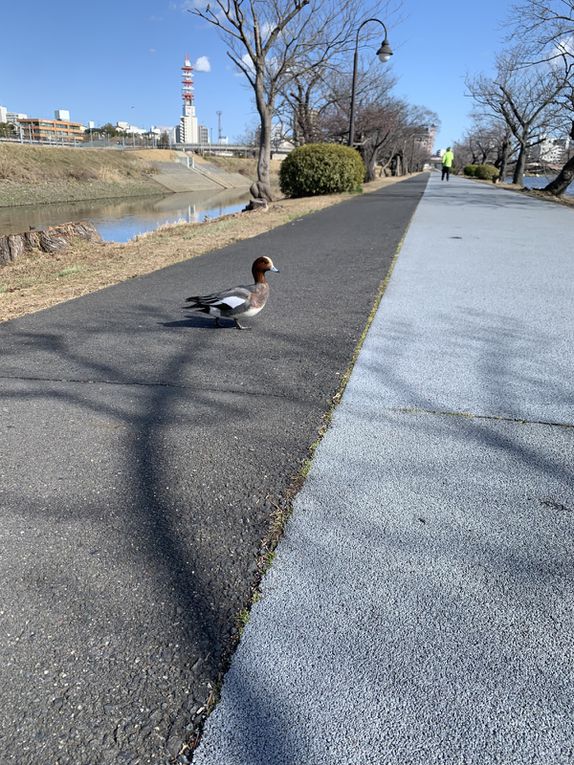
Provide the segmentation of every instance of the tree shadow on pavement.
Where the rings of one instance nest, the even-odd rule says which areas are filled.
[[[162,321],[156,347],[163,354],[148,377],[120,353],[99,351],[104,341],[113,349],[124,330],[83,330],[81,343],[65,333],[13,330],[12,339],[27,350],[30,372],[4,379],[3,402],[12,406],[23,430],[14,430],[11,444],[16,460],[10,464],[17,485],[23,462],[32,466],[29,489],[9,491],[13,515],[31,519],[51,541],[42,552],[26,561],[16,590],[23,622],[27,619],[27,603],[39,613],[50,612],[48,629],[59,629],[62,648],[51,656],[50,675],[63,673],[68,650],[74,650],[90,685],[91,703],[85,701],[83,689],[65,685],[57,709],[49,704],[33,723],[43,734],[46,755],[63,720],[77,704],[83,707],[68,731],[63,751],[70,761],[83,756],[74,731],[82,733],[84,746],[92,749],[91,762],[99,764],[98,751],[137,752],[154,763],[175,755],[208,698],[237,634],[236,615],[250,601],[251,585],[257,575],[257,554],[279,497],[287,489],[318,430],[325,403],[337,388],[337,378],[330,373],[341,354],[313,333],[297,339],[280,330],[246,334],[254,347],[283,348],[285,356],[306,355],[316,370],[309,380],[299,379],[279,365],[258,370],[252,362],[242,377],[236,339],[244,332],[192,332],[196,325],[187,323]],[[150,326],[161,316],[147,313],[147,323],[119,342],[120,348],[149,347]],[[211,357],[214,368],[199,381],[193,376],[198,360]],[[41,659],[36,647],[20,657],[25,665]],[[31,359],[37,352],[43,377],[33,378]],[[25,692],[12,710],[18,716],[29,701]],[[85,732],[88,728],[108,737],[105,744]],[[224,343],[219,354],[211,351],[212,342]],[[73,561],[74,575],[66,575],[67,564]],[[42,490],[47,498],[42,502],[33,501]],[[173,330],[191,329],[189,336]],[[11,358],[21,359],[13,346]]]
[[[556,462],[548,455],[531,450],[526,444],[520,446],[508,435],[490,428],[491,421],[508,419],[517,423],[530,421],[573,425],[566,414],[574,411],[574,393],[555,350],[553,358],[546,353],[555,345],[552,334],[537,331],[531,326],[519,320],[485,311],[469,311],[464,309],[454,317],[447,314],[439,318],[440,342],[434,343],[433,354],[424,356],[420,349],[425,345],[425,332],[410,324],[386,320],[385,331],[381,341],[376,341],[376,353],[363,356],[362,361],[373,380],[365,394],[363,403],[366,413],[387,397],[391,409],[407,412],[421,411],[429,414],[429,428],[442,428],[440,416],[432,420],[432,414],[458,416],[463,424],[464,418],[472,418],[473,428],[469,433],[462,427],[460,431],[462,439],[470,437],[503,452],[511,452],[523,462],[540,467],[557,478],[573,478],[574,472],[568,465]],[[419,369],[413,367],[415,358]]]
[[[8,423],[2,466],[2,499],[9,500],[4,527],[11,556],[3,561],[7,609],[15,626],[17,663],[3,662],[9,696],[5,705],[6,753],[21,752],[21,738],[29,741],[30,758],[105,765],[108,761],[159,765],[175,755],[183,740],[192,736],[237,632],[234,618],[250,601],[260,542],[318,433],[358,341],[382,279],[425,185],[421,181],[377,198],[388,201],[393,214],[376,217],[376,235],[385,237],[374,244],[372,202],[349,201],[349,206],[151,275],[1,326],[2,421]],[[200,287],[271,247],[290,266],[289,288],[272,294],[273,307],[253,332],[195,331],[206,324],[183,316],[173,296],[191,282]],[[334,222],[340,223],[340,236],[333,237]],[[361,253],[361,273],[352,256]]]

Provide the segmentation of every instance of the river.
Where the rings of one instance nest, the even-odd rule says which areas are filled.
[[[247,189],[228,189],[215,192],[208,191],[173,193],[142,197],[7,207],[0,207],[0,235],[25,232],[30,229],[38,229],[67,222],[88,221],[94,224],[104,241],[126,242],[140,234],[154,230],[163,225],[178,222],[197,222],[242,210],[251,197]]]
[[[524,176],[524,185],[526,188],[537,189],[542,189],[556,176]],[[574,196],[574,183],[571,183],[564,193],[569,196]],[[507,180],[510,184],[512,181],[512,177]]]

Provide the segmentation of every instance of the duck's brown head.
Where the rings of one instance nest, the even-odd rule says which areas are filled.
[[[261,256],[255,260],[252,266],[252,271],[255,282],[265,282],[265,273],[269,271],[276,272],[280,270],[276,268],[270,258],[266,256]]]

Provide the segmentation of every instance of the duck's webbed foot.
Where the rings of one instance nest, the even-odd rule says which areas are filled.
[[[236,328],[240,330],[251,330],[251,327],[249,327],[241,325],[237,319],[234,319],[235,325]]]

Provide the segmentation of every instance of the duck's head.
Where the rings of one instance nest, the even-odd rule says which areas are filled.
[[[252,271],[254,279],[256,282],[265,280],[265,273],[269,271],[276,272],[280,270],[276,268],[270,258],[266,256],[261,256],[255,260],[252,266]]]

